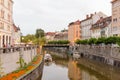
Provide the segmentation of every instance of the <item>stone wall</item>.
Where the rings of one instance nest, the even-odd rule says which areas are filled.
[[[29,61],[30,63],[32,59],[36,56],[37,52],[36,51],[37,47],[25,47],[23,48],[14,48],[4,49],[0,49],[0,61],[2,65],[0,66],[4,68],[2,70],[4,73],[4,75],[8,73],[12,72],[18,68],[19,68],[20,64],[16,63],[19,62],[20,55],[28,65]]]
[[[77,45],[73,48],[69,49],[71,50],[72,49],[74,53],[75,52],[76,52],[80,54],[82,56],[80,57],[85,57],[99,61],[106,63],[111,65],[118,66],[120,67],[120,47],[116,47],[106,46],[97,46],[83,45]]]

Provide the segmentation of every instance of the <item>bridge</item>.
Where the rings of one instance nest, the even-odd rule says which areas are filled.
[[[69,48],[69,44],[46,44],[42,47],[46,48],[51,47],[62,47]]]

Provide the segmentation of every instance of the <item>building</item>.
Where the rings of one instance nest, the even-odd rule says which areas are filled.
[[[111,27],[112,29],[111,24],[112,17],[110,16],[111,17],[107,17],[105,18],[101,17],[96,23],[92,25],[91,30],[91,34],[92,38],[96,38],[105,37],[110,37],[112,34]]]
[[[18,27],[14,24],[13,24],[12,37],[12,43],[14,43],[10,45],[13,45],[20,44],[21,40],[21,32],[19,27]]]
[[[112,3],[112,32],[113,36],[120,36],[120,0],[114,0],[110,3]]]
[[[94,14],[86,15],[86,18],[85,19],[81,21],[81,35],[83,40],[86,39],[90,39],[92,37],[91,30],[90,30],[93,24],[95,24],[102,16],[103,18],[107,17],[104,13],[100,12],[96,13],[96,11]]]
[[[44,34],[46,35],[45,36],[47,40],[47,41],[51,41],[54,40],[54,37],[56,33],[54,32],[48,32]]]
[[[78,21],[70,23],[68,26],[68,40],[72,43],[74,43],[77,39],[81,39],[81,32],[80,21],[78,19]]]
[[[87,39],[91,38],[91,34],[90,29],[92,25],[93,24],[92,19],[93,14],[91,14],[89,18],[89,15],[86,15],[86,19],[82,20],[81,23],[81,31],[82,39],[85,40],[83,39]]]
[[[13,25],[12,16],[13,12],[12,14],[13,10],[13,1],[11,0],[0,0],[0,47],[3,47],[3,45],[6,46],[9,44],[11,45],[12,43],[12,37],[11,39],[12,35],[12,29]]]
[[[54,40],[68,40],[68,31],[63,31],[65,32],[57,32],[54,37]]]

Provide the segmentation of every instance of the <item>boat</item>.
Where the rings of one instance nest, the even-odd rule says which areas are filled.
[[[79,59],[80,57],[79,53],[78,52],[74,52],[73,55],[74,60],[75,59]]]
[[[52,60],[52,56],[49,54],[45,54],[44,59],[45,62],[51,62]]]

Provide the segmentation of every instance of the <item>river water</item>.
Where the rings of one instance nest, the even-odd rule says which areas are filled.
[[[119,73],[120,69],[117,69],[107,65],[99,63],[98,62],[85,59],[82,58],[78,60],[74,60],[73,58],[67,56],[66,54],[62,53],[63,54],[57,53],[51,53],[53,60],[52,62],[46,62],[44,63],[44,67],[43,71],[42,78],[38,80],[120,80],[120,75],[119,77],[120,71]]]

